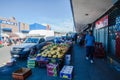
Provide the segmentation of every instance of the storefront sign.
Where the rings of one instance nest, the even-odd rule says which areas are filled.
[[[96,29],[102,28],[108,26],[108,16],[109,15],[105,16],[96,22]]]

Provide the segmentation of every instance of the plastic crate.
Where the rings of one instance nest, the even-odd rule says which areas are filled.
[[[47,75],[49,76],[53,76],[55,77],[59,74],[57,72],[49,71],[47,71]]]
[[[59,69],[58,64],[54,64],[50,63],[51,64],[47,64],[47,72],[48,76],[57,76],[58,74]]]
[[[37,61],[39,67],[42,68],[43,67],[47,67],[45,66],[49,63],[48,62],[47,60],[43,61]]]

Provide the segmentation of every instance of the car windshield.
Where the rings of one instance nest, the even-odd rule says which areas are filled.
[[[39,39],[40,38],[28,38],[27,41],[26,39],[24,43],[38,43]]]

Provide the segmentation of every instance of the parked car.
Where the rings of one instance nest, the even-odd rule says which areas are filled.
[[[40,50],[46,43],[44,38],[42,37],[30,37],[26,39],[22,44],[18,45],[16,45],[12,47],[10,52],[12,57],[28,57],[29,53],[30,55],[30,50],[35,47],[37,47],[38,50]]]
[[[59,43],[63,42],[62,38],[60,37],[55,37],[54,40],[55,43]]]

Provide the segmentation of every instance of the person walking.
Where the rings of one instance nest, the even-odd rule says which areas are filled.
[[[85,40],[86,52],[86,60],[90,59],[90,62],[93,63],[94,63],[93,59],[94,47],[95,39],[91,30],[90,30],[88,34],[86,35]]]
[[[77,43],[77,35],[78,37],[77,33],[75,33],[74,38],[75,43]]]

